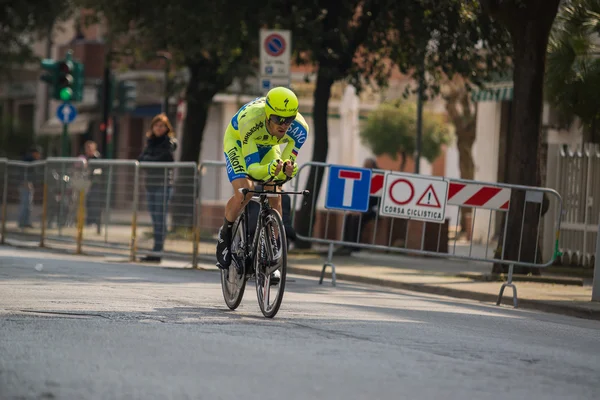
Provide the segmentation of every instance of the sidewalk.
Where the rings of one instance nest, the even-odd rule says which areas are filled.
[[[334,257],[337,280],[387,287],[475,300],[495,305],[501,285],[498,277],[490,276],[491,265],[486,263],[458,261],[436,258],[414,257],[391,254],[378,254],[363,252],[347,256]],[[590,319],[600,320],[600,302],[591,302],[591,286],[589,282],[576,278],[570,278],[546,276],[539,277],[520,277],[515,274],[514,281],[518,292],[519,308],[532,309]],[[319,277],[326,258],[322,255],[314,253],[302,254],[291,252],[288,257],[288,273],[306,276]],[[83,249],[85,255],[103,257],[116,256],[115,262],[127,262],[128,250],[102,249],[88,246]],[[214,247],[207,244],[200,247],[211,253],[199,256],[204,263],[201,267],[206,270],[218,271],[214,264]],[[169,268],[175,265],[168,259],[175,259],[191,262],[191,258],[188,254],[166,253],[162,266]],[[7,245],[39,249],[36,242],[7,238]],[[73,253],[74,245],[63,243],[51,243],[49,250],[65,253]],[[502,304],[512,306],[512,288],[506,288]],[[328,266],[323,287],[331,287],[331,270]],[[533,280],[527,282],[519,281],[519,278]],[[555,283],[539,282],[544,279]]]
[[[484,272],[481,265],[440,259],[426,259],[419,257],[393,256],[397,261],[369,260],[369,255],[360,255],[334,258],[337,280],[361,283],[475,300],[495,304],[497,299],[502,282],[475,280],[468,277],[470,273],[487,273],[491,269],[488,264]],[[519,282],[514,278],[513,282],[517,288],[519,308],[532,309],[584,318],[600,320],[600,302],[590,302],[592,291],[591,285],[584,285],[531,282]],[[289,273],[319,277],[325,258],[307,255],[301,256],[291,255],[289,263]],[[502,304],[512,305],[512,288],[505,288]],[[323,285],[331,286],[331,268],[327,267]],[[464,264],[462,269],[460,264]]]

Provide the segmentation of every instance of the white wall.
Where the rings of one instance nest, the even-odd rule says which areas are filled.
[[[215,102],[210,107],[205,127],[200,158],[200,162],[215,161],[224,161],[223,148],[223,138],[226,126],[224,123],[225,116],[230,109],[222,103]],[[231,187],[228,183],[227,174],[224,167],[218,167],[207,165],[201,170],[202,176],[201,199],[211,201],[225,199],[229,198],[232,193]]]
[[[460,178],[459,157],[458,150],[456,144],[456,139],[446,148],[445,169],[445,176],[448,178]],[[457,226],[457,219],[458,207],[446,205],[446,218],[450,218],[450,226]]]
[[[477,102],[477,111],[476,138],[473,148],[473,154],[475,166],[475,180],[485,182],[497,182],[498,171],[499,151],[500,124],[501,118],[501,103],[497,102]],[[481,210],[476,217],[473,234],[473,241],[487,241],[488,229],[494,230],[494,220],[492,217],[492,228],[489,227],[489,211]]]

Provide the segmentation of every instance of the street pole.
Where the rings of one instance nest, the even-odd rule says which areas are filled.
[[[63,127],[61,141],[61,157],[68,157],[68,125],[67,123],[63,123]]]
[[[420,162],[422,150],[422,120],[423,104],[422,85],[419,81],[419,89],[417,103],[417,112],[416,131],[417,129],[416,138],[416,146],[415,169],[415,173],[418,174],[420,173]]]
[[[46,49],[46,59],[52,59],[52,44],[53,46],[52,34],[54,27],[55,22],[53,18],[48,28],[47,36]],[[44,119],[45,121],[49,119],[50,115],[51,86],[46,84],[45,91],[45,98]]]
[[[172,57],[170,53],[165,51],[158,51],[156,54],[157,57],[165,60],[164,79],[164,94],[163,103],[161,107],[161,110],[168,118],[169,114],[169,98],[170,90],[169,79],[169,75],[171,64]]]
[[[415,169],[415,173],[418,174],[420,173],[420,162],[422,150],[422,134],[423,126],[422,128],[423,102],[423,91],[424,81],[423,83],[424,68],[422,68],[419,74],[418,91],[417,103],[416,138],[416,146]]]
[[[164,76],[165,82],[164,92],[163,111],[167,116],[168,118],[169,104],[169,77],[170,63],[170,59],[166,59],[165,66]]]
[[[595,257],[594,276],[593,280],[592,293],[592,301],[596,301],[600,302],[600,222],[599,222],[597,235]]]
[[[110,100],[109,96],[110,92],[110,72],[111,54],[110,50],[109,50],[105,59],[105,64],[103,80],[103,114],[102,121],[103,147],[106,153],[106,158],[111,159],[113,158],[112,141],[108,136],[108,123],[110,111]]]
[[[106,132],[107,150],[110,157],[108,157],[112,159],[114,154],[114,134],[113,121],[111,117],[110,116],[107,120],[106,125]]]

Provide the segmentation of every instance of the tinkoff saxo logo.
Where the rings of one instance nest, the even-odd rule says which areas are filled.
[[[246,133],[244,137],[244,144],[247,144],[250,137],[253,133],[260,129],[264,126],[263,122],[259,122]]]

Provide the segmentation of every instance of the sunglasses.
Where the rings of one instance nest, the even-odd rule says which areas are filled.
[[[290,124],[295,120],[296,116],[286,117],[279,116],[272,114],[269,119],[272,123],[274,123],[278,125],[286,125]]]

